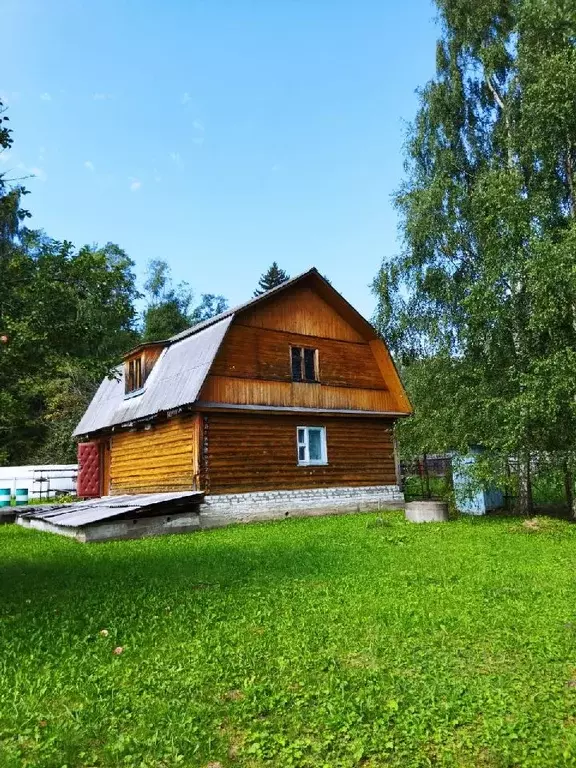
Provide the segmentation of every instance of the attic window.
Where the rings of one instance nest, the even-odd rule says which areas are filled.
[[[142,357],[138,356],[128,361],[126,365],[125,386],[125,395],[138,392],[143,389],[143,372]]]
[[[292,380],[300,382],[316,382],[319,380],[318,371],[318,349],[303,347],[291,347],[291,360]]]

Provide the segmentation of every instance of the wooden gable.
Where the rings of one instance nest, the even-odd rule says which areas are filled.
[[[332,339],[353,342],[364,342],[365,338],[310,286],[306,284],[301,285],[297,284],[267,301],[246,310],[238,315],[236,322],[258,328],[288,332],[321,338]]]
[[[411,409],[388,351],[371,326],[342,299],[320,276],[312,275],[310,280],[305,280],[243,310],[236,315],[214,361],[199,397],[201,403],[226,403],[239,405],[367,411],[384,413],[409,414]],[[293,382],[290,361],[291,347],[305,347],[318,349],[319,382],[315,383]],[[340,299],[332,302],[332,294]]]

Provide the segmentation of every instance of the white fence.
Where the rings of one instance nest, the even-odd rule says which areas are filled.
[[[53,498],[58,495],[65,494],[76,494],[78,467],[76,463],[68,465],[36,465],[9,467],[0,467],[0,488],[9,488],[13,497],[16,490],[26,488],[30,499],[42,499]]]

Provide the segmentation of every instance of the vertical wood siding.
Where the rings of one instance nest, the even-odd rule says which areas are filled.
[[[174,491],[194,489],[198,481],[198,415],[176,417],[153,425],[150,430],[131,431],[114,434],[111,439],[111,451],[110,480],[112,493],[129,493]]]
[[[349,341],[363,342],[365,338],[312,289],[305,286],[296,286],[265,302],[242,313],[238,319],[240,323],[257,327],[285,331],[300,334]]]
[[[304,416],[257,415],[238,413],[222,414],[210,413],[207,418],[204,473],[207,492],[214,494],[275,490],[396,484],[396,479],[391,420],[380,418],[333,417],[315,418]],[[297,426],[326,426],[328,466],[297,466]]]
[[[294,382],[282,382],[213,376],[209,375],[200,393],[200,402],[205,403],[221,403],[313,408],[386,412],[395,412],[397,408],[396,398],[388,391],[375,389],[357,389],[346,387],[331,387],[321,384]]]

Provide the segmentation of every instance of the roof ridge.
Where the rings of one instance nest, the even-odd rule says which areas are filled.
[[[266,299],[271,295],[285,289],[305,277],[314,273],[322,277],[322,276],[315,266],[308,270],[297,275],[272,288],[267,291],[221,313],[188,328],[170,337],[167,341],[168,345],[177,342],[204,329],[217,322],[246,309],[254,304]]]

